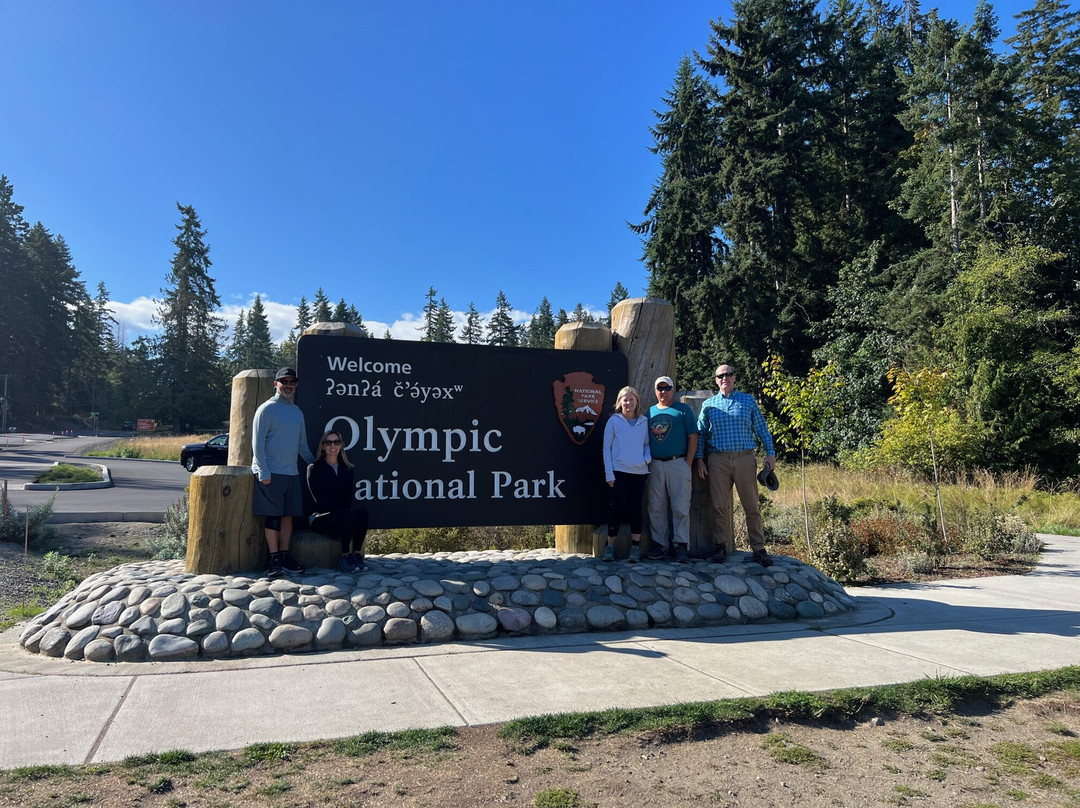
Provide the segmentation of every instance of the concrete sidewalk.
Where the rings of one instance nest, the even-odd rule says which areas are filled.
[[[0,769],[39,764],[78,764],[112,761],[152,751],[230,749],[267,741],[304,741],[348,736],[371,730],[486,724],[534,714],[640,706],[761,695],[781,690],[817,690],[905,682],[927,677],[1031,671],[1080,664],[1080,538],[1044,536],[1048,548],[1033,574],[848,590],[861,606],[856,613],[823,620],[697,629],[545,636],[438,645],[412,646],[237,660],[93,665],[26,654],[17,647],[18,627],[0,635]]]

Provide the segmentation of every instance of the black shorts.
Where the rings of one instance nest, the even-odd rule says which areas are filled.
[[[253,514],[259,516],[301,516],[304,512],[299,475],[271,475],[270,484],[262,484],[256,476],[253,497]]]

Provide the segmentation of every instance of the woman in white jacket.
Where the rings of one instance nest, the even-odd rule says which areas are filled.
[[[611,504],[608,525],[608,537],[602,560],[609,563],[614,560],[614,540],[622,523],[630,523],[632,545],[628,560],[636,564],[640,559],[640,537],[643,521],[642,506],[651,455],[649,444],[648,419],[641,411],[639,395],[633,387],[627,386],[619,390],[614,415],[606,422],[604,434],[604,462],[606,479],[611,489]]]

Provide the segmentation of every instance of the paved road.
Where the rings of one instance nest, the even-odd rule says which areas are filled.
[[[102,441],[101,437],[61,437],[20,433],[0,438],[0,480],[7,480],[9,501],[20,511],[46,502],[55,495],[52,522],[161,521],[165,510],[184,494],[190,475],[176,462],[105,458],[83,459],[107,465],[114,484],[113,488],[56,492],[23,490],[22,486],[33,479],[34,475],[59,460],[79,458],[82,451]]]

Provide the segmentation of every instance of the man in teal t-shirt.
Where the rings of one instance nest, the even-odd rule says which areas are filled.
[[[689,559],[689,516],[692,488],[691,466],[697,449],[698,433],[696,417],[689,405],[674,401],[674,385],[671,377],[661,376],[655,381],[655,391],[658,403],[649,409],[648,416],[652,461],[649,466],[648,487],[648,514],[653,546],[645,557],[652,560],[663,560],[670,553],[672,532],[677,560],[685,564]],[[669,512],[672,531],[669,533]]]

